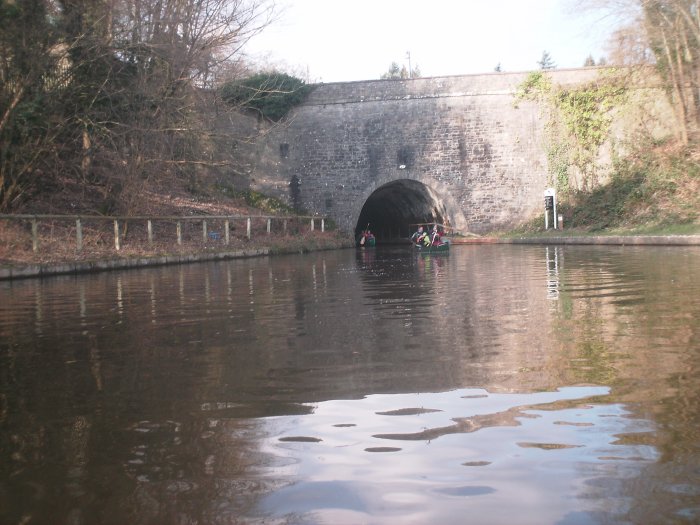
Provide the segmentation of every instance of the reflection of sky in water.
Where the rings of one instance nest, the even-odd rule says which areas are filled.
[[[611,512],[625,512],[625,499],[610,486],[598,485],[597,480],[630,478],[658,456],[653,446],[617,444],[620,435],[652,431],[651,423],[630,418],[623,406],[599,404],[610,391],[603,387],[568,387],[558,391],[527,394],[492,394],[480,389],[455,390],[450,392],[371,396],[358,400],[336,400],[317,404],[310,415],[270,418],[273,434],[266,446],[267,451],[286,458],[286,466],[269,473],[287,479],[289,485],[263,499],[260,512],[277,516],[291,515],[305,523],[361,523],[598,523]],[[596,507],[604,499],[606,508]]]

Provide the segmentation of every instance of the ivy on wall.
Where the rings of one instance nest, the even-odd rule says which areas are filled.
[[[546,126],[546,150],[550,183],[556,186],[559,192],[566,194],[578,189],[586,190],[594,186],[597,181],[598,168],[596,162],[602,145],[610,139],[610,133],[615,111],[625,104],[627,97],[627,91],[620,76],[616,75],[615,70],[604,70],[595,81],[573,87],[565,87],[553,84],[546,72],[540,71],[533,72],[517,87],[515,95],[515,105],[524,100],[532,100],[542,104],[548,118]],[[572,179],[578,174],[578,184]]]

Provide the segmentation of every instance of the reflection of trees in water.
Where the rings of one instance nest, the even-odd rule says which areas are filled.
[[[697,345],[699,327],[695,321],[700,313],[700,307],[690,291],[696,286],[698,268],[692,269],[687,266],[687,257],[669,257],[670,253],[665,249],[615,251],[590,248],[567,251],[562,294],[568,295],[567,303],[560,308],[554,326],[568,352],[559,353],[559,357],[573,361],[568,370],[574,374],[573,380],[611,383],[626,382],[629,376],[647,376],[643,382],[647,387],[642,390],[634,389],[635,393],[655,398],[659,391],[667,388],[666,382],[675,370],[682,369],[688,356],[687,350]],[[618,393],[623,394],[630,389],[620,388]],[[622,396],[622,401],[636,401]]]
[[[235,323],[211,322],[230,306],[230,315],[241,322],[254,323],[255,308],[250,306],[250,286],[230,290],[229,302],[220,296],[227,291],[219,275],[191,275],[194,266],[167,270],[181,278],[173,283],[161,270],[111,276],[86,277],[90,285],[76,288],[64,280],[26,282],[12,298],[18,308],[31,310],[10,327],[3,324],[0,359],[11,366],[2,366],[0,449],[7,452],[1,463],[3,493],[13,495],[0,513],[1,522],[20,522],[26,514],[35,522],[106,522],[113,520],[134,523],[181,522],[184,515],[206,522],[205,512],[220,479],[202,471],[202,465],[226,465],[229,476],[247,469],[245,461],[235,470],[236,456],[222,457],[236,449],[251,462],[258,443],[254,423],[236,435],[236,420],[223,417],[220,428],[209,415],[200,414],[201,401],[221,395],[216,382],[227,348],[202,344],[210,334],[219,331],[224,338],[237,335]],[[222,451],[215,437],[226,431],[230,448]],[[260,414],[264,406],[250,412]]]
[[[553,324],[561,350],[554,356],[558,362],[552,366],[567,373],[565,381],[612,385],[611,400],[623,403],[638,417],[653,420],[656,426],[654,433],[618,435],[619,444],[655,447],[661,454],[660,460],[645,467],[642,472],[643,484],[638,479],[610,481],[607,491],[621,493],[633,501],[626,518],[634,523],[667,521],[672,514],[682,520],[697,518],[697,488],[700,484],[700,458],[696,445],[700,440],[700,327],[700,304],[697,300],[700,268],[693,260],[692,250],[661,248],[627,249],[568,248],[563,271],[562,295],[566,297]]]

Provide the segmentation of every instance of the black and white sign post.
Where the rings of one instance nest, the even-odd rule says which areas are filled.
[[[553,188],[549,188],[544,191],[545,209],[545,229],[549,229],[549,215],[551,209],[552,215],[552,221],[554,229],[557,229],[557,223],[556,200],[555,191]]]

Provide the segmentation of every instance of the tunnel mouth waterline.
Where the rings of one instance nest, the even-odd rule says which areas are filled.
[[[449,224],[448,215],[444,204],[436,193],[421,182],[409,179],[401,179],[383,185],[378,188],[368,197],[363,206],[355,227],[355,237],[359,236],[366,229],[371,230],[380,242],[398,242],[409,237],[418,224],[426,224],[436,222],[442,224]]]

